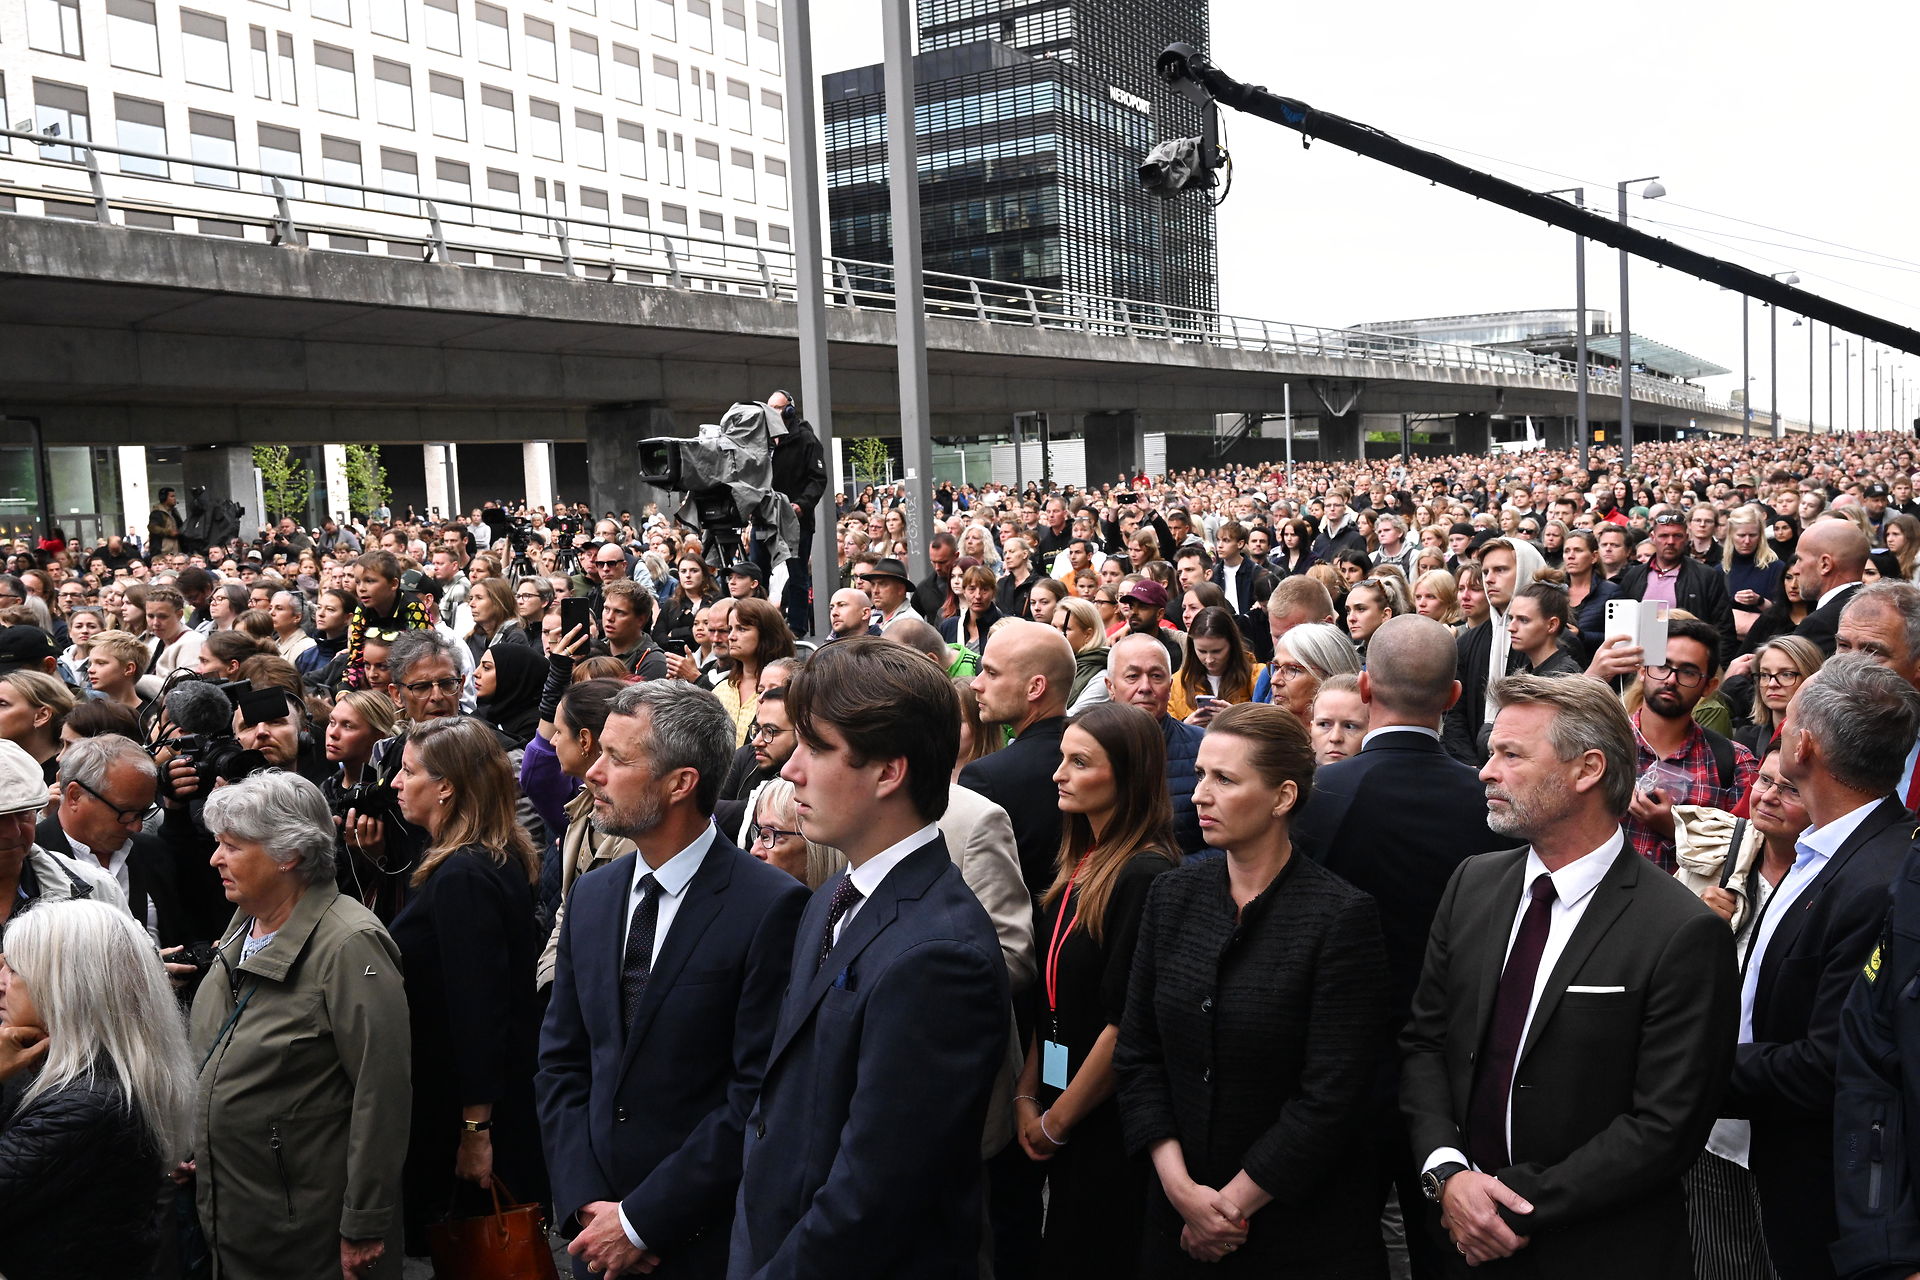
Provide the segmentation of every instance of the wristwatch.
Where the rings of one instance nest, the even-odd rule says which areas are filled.
[[[1443,1187],[1446,1181],[1456,1174],[1465,1171],[1468,1166],[1457,1162],[1447,1162],[1434,1167],[1421,1175],[1421,1183],[1424,1195],[1429,1201],[1437,1203],[1441,1200]]]
[[[462,1131],[468,1133],[488,1132],[492,1127],[491,1120],[476,1121],[462,1119],[461,1124]]]

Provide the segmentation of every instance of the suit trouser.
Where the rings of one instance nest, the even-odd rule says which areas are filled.
[[[1683,1178],[1697,1280],[1772,1280],[1774,1273],[1763,1232],[1757,1181],[1745,1167],[1704,1150]]]
[[[1383,1114],[1375,1131],[1376,1170],[1383,1208],[1388,1189],[1398,1192],[1408,1259],[1413,1280],[1440,1280],[1450,1274],[1449,1255],[1451,1248],[1440,1225],[1437,1208],[1426,1199],[1418,1173],[1426,1153],[1413,1154],[1404,1117],[1395,1109]]]

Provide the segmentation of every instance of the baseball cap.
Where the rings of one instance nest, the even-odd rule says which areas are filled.
[[[46,633],[36,626],[22,624],[0,628],[0,672],[23,667],[40,667],[44,660],[56,656],[56,651],[51,640]]]
[[[1867,486],[1864,491],[1864,496],[1872,498],[1888,498],[1890,491],[1884,483],[1875,482]]]
[[[1137,602],[1150,607],[1164,608],[1169,600],[1166,588],[1153,579],[1142,579],[1120,598],[1124,601]]]
[[[440,582],[418,569],[410,569],[402,574],[398,586],[399,591],[420,594],[428,594],[438,599],[443,593],[443,587]]]
[[[750,561],[738,561],[731,565],[726,572],[729,577],[737,576],[750,578],[757,583],[762,580],[762,574],[758,565]]]
[[[24,749],[10,740],[0,739],[0,814],[12,814],[45,807],[48,801],[48,786],[41,767]]]

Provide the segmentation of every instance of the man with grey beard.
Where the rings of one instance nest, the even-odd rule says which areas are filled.
[[[682,681],[656,680],[628,686],[614,698],[602,737],[602,754],[586,776],[596,829],[634,841],[637,851],[590,872],[576,883],[559,936],[551,1000],[542,1033],[536,1088],[558,1222],[579,1232],[570,1245],[576,1277],[637,1273],[669,1261],[672,1274],[724,1276],[748,1110],[758,1091],[807,893],[799,881],[740,850],[711,823],[714,804],[732,753],[732,721],[714,694]]]
[[[1492,686],[1491,758],[1481,770],[1491,829],[1527,845],[1469,859],[1455,872],[1435,919],[1403,1049],[1401,1103],[1424,1184],[1454,1251],[1471,1267],[1525,1253],[1519,1274],[1579,1280],[1692,1276],[1692,1253],[1682,1175],[1701,1151],[1727,1085],[1738,1022],[1739,986],[1730,929],[1689,890],[1628,848],[1621,826],[1636,781],[1634,731],[1616,697],[1596,679],[1513,676]]]

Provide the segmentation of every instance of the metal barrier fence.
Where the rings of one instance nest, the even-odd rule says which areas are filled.
[[[562,275],[573,278],[779,299],[793,298],[798,264],[789,247],[715,238],[570,211],[552,202],[540,209],[361,183],[333,173],[319,177],[0,128],[0,213],[65,218],[324,250]],[[1545,379],[1573,390],[1577,367],[1563,358],[1276,321],[927,270],[924,294],[928,315],[1043,330],[1331,359],[1413,369],[1467,371]],[[830,257],[822,263],[828,305],[848,309],[892,309],[895,285],[891,265]],[[1738,406],[1708,399],[1696,386],[1642,375],[1633,383],[1636,399],[1718,416],[1738,416]],[[1590,394],[1619,396],[1618,370],[1589,365]],[[32,143],[38,152],[21,156],[13,146],[15,140]],[[181,190],[192,191],[192,205],[178,203]]]

